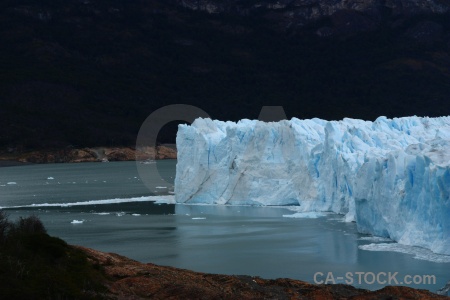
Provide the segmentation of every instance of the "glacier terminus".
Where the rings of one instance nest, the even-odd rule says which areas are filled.
[[[415,116],[389,119],[381,116],[373,122],[346,118],[340,121],[328,121],[320,119],[299,120],[295,118],[276,122],[266,122],[245,119],[238,122],[212,120],[199,118],[190,125],[179,125],[177,136],[178,161],[176,166],[175,195],[177,203],[197,203],[243,205],[296,205],[301,212],[332,212],[345,215],[345,221],[355,221],[359,232],[390,238],[401,244],[423,247],[437,253],[450,255],[450,117],[431,118]]]

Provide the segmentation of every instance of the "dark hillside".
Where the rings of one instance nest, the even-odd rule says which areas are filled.
[[[209,13],[179,6],[176,1],[109,1],[103,0],[81,1],[75,0],[55,1],[19,0],[0,2],[0,148],[21,148],[105,146],[134,145],[139,126],[151,112],[165,105],[182,103],[198,106],[217,119],[237,120],[243,118],[257,118],[262,105],[282,105],[288,117],[338,119],[345,117],[373,119],[381,115],[396,117],[412,115],[437,116],[450,114],[450,15],[425,13],[399,14],[385,8],[375,15],[357,11],[343,10],[296,27],[280,27],[280,13],[265,8],[247,13]],[[160,135],[161,142],[174,142],[173,127]],[[290,12],[286,7],[283,16]]]

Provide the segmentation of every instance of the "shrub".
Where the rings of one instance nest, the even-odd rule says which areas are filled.
[[[24,218],[20,217],[16,225],[16,230],[22,233],[46,233],[46,230],[43,224],[40,219],[36,216],[35,215],[31,215],[31,216]]]
[[[0,211],[0,244],[6,243],[5,242],[6,240],[10,230],[12,226],[13,225],[9,222],[7,213],[1,210]]]
[[[6,213],[0,209],[0,237],[2,241],[0,245],[0,299],[99,299],[105,290],[103,284],[104,276],[101,270],[90,263],[85,253],[68,245],[65,241],[48,235],[43,224],[37,216],[21,217],[15,222],[10,222]]]

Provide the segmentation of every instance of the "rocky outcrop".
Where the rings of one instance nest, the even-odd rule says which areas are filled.
[[[38,150],[29,152],[4,155],[0,155],[0,161],[4,160],[11,161],[17,161],[23,163],[69,163],[88,162],[125,161],[163,159],[177,159],[177,154],[175,149],[168,146],[159,146],[155,148],[151,147],[136,150],[136,149],[128,147],[99,147],[93,148],[71,149],[43,150]]]
[[[105,273],[107,280],[105,284],[108,291],[105,296],[112,299],[355,299],[449,299],[446,297],[437,295],[425,290],[418,290],[406,287],[389,286],[377,291],[370,291],[346,285],[314,285],[302,281],[284,278],[282,279],[268,280],[257,277],[213,274],[209,274],[151,264],[144,264],[113,253],[106,253],[83,247],[75,246],[86,253],[90,262]]]
[[[70,149],[50,150],[38,150],[30,152],[19,154],[17,161],[25,163],[52,163],[75,162],[92,162],[99,161],[96,156],[94,151],[88,148],[84,148],[82,149]]]

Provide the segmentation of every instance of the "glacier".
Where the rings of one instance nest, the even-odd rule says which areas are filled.
[[[245,119],[238,122],[224,121],[198,118],[190,125],[179,125],[176,141],[178,153],[175,183],[175,198],[177,203],[198,203],[240,205],[296,205],[299,212],[332,212],[345,215],[346,222],[356,221],[358,232],[389,238],[401,244],[422,247],[437,253],[450,255],[450,117],[429,118],[415,116],[389,119],[380,116],[374,122],[347,118],[340,121],[328,121],[316,118],[307,120],[293,119],[267,123],[262,121]]]

